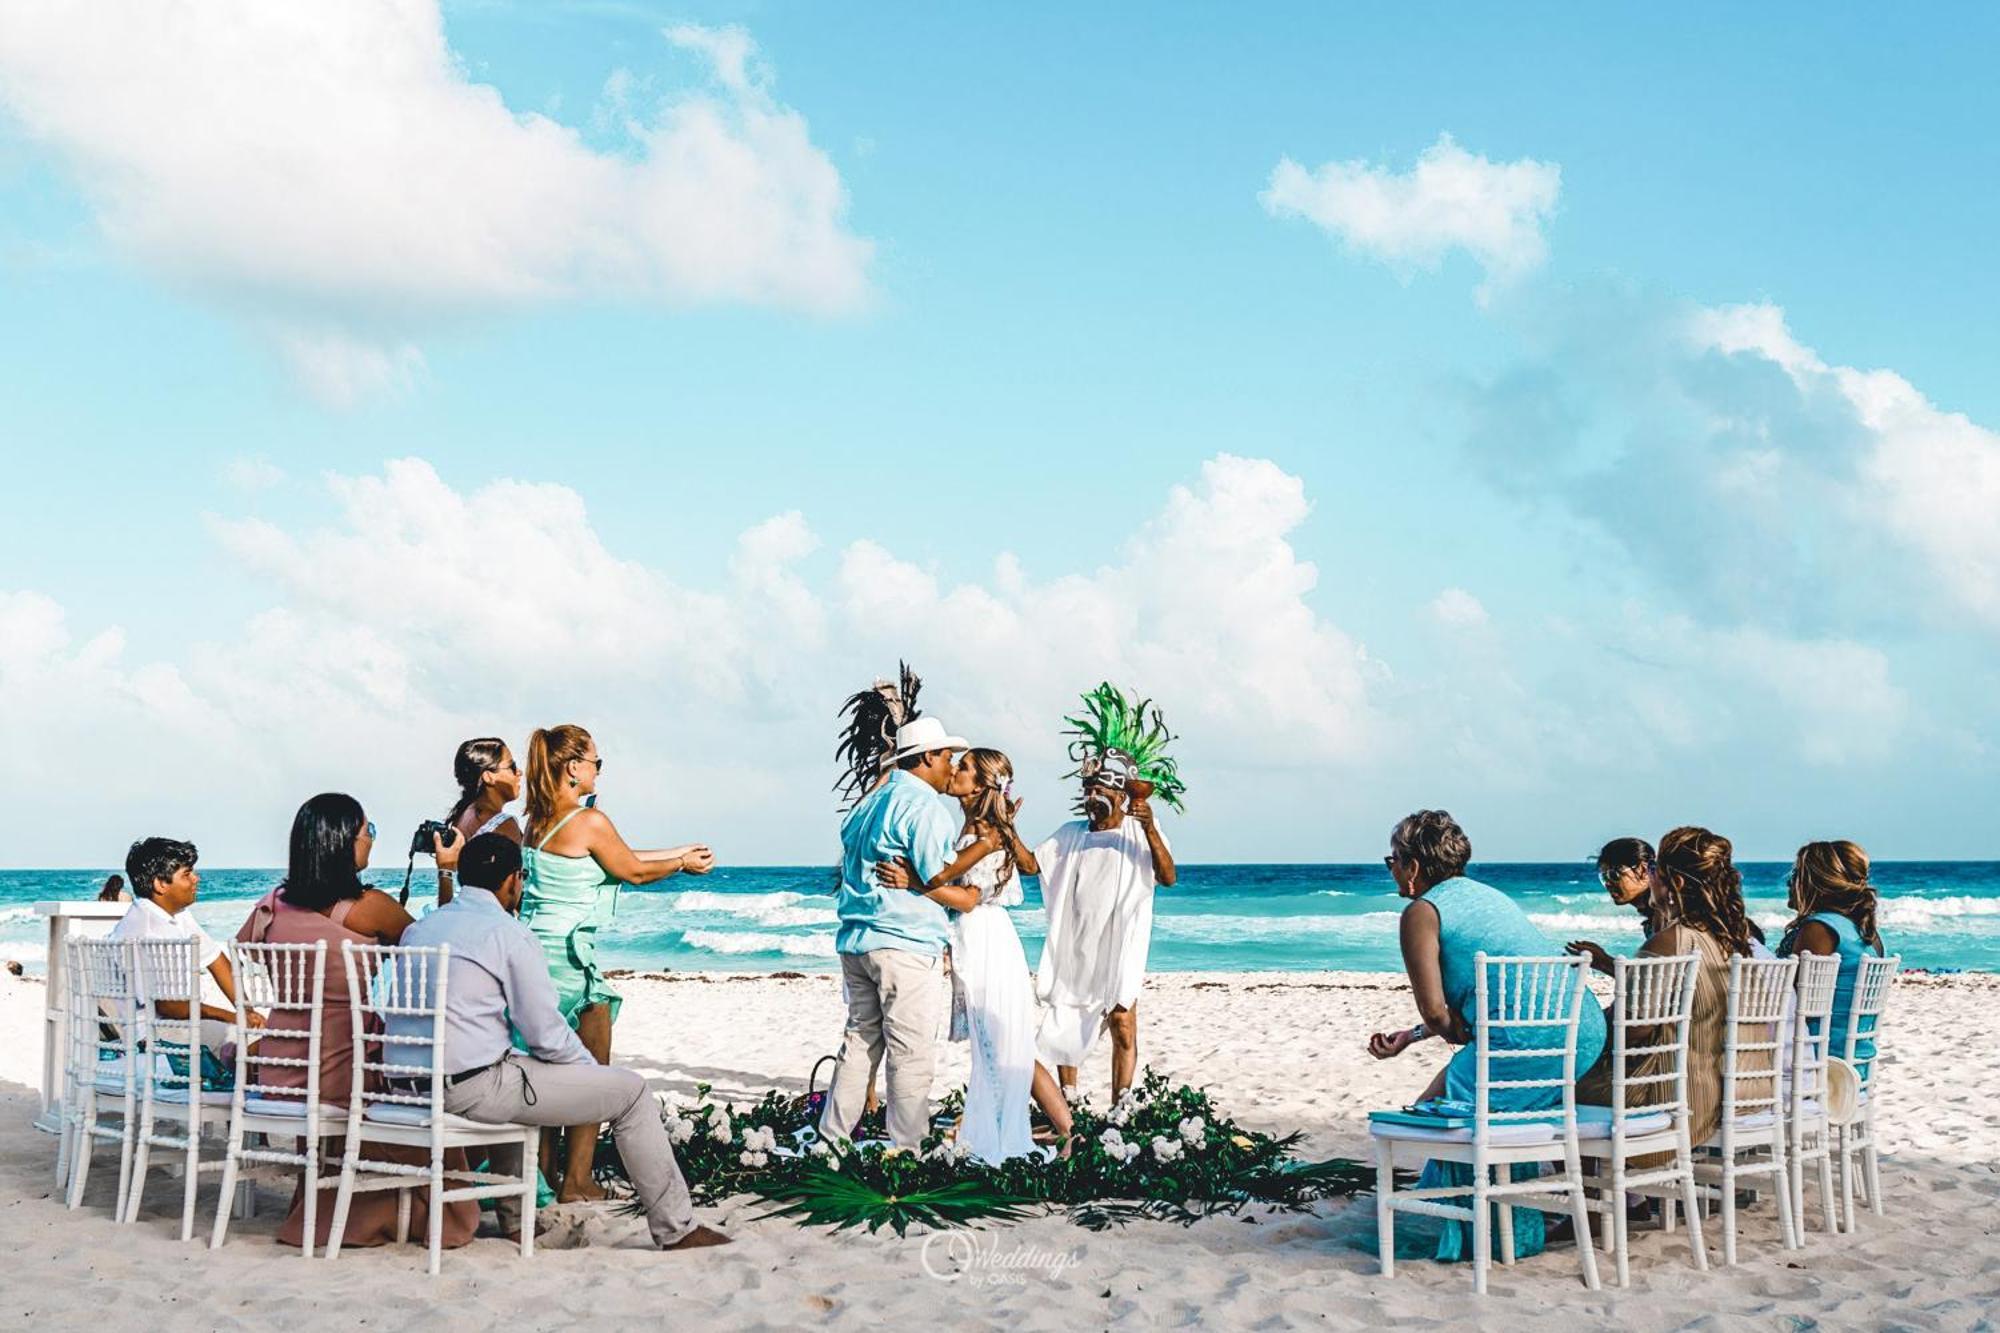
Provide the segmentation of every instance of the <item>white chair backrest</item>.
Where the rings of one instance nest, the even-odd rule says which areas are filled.
[[[1802,1116],[1809,1099],[1818,1098],[1825,1082],[1826,1063],[1830,1055],[1830,1034],[1840,963],[1837,955],[1797,954],[1796,1009],[1791,1041],[1789,1065],[1791,1106],[1794,1116]]]
[[[130,943],[137,986],[138,1010],[150,1060],[145,1062],[149,1088],[191,1090],[190,1095],[199,1090],[201,1070],[201,973],[197,940],[190,938],[136,940]],[[169,1017],[158,1012],[162,1001],[186,1005],[183,1017]]]
[[[324,1020],[325,940],[308,944],[230,943],[228,949],[236,985],[236,1091],[239,1101],[254,1084],[257,1096],[265,1098],[297,1098],[305,1107],[318,1104]],[[257,1079],[256,1071],[267,1068],[304,1068],[304,1083],[284,1086]],[[267,1025],[258,1039],[252,1040],[247,1017],[252,1010],[265,1013]],[[304,1043],[304,1055],[279,1055],[277,1051]]]
[[[1900,956],[1874,957],[1865,955],[1858,961],[1843,1052],[1835,1052],[1858,1070],[1860,1090],[1865,1093],[1872,1089],[1880,1063],[1884,1018],[1894,980],[1900,968]]]
[[[1784,1030],[1784,1020],[1793,1001],[1797,964],[1795,959],[1758,959],[1733,956],[1730,961],[1723,1070],[1723,1112],[1725,1120],[1778,1111],[1780,1100],[1780,1051],[1790,1045],[1791,1033]]]
[[[350,998],[356,1044],[354,1094],[350,1102],[350,1123],[357,1124],[370,1107],[422,1107],[428,1111],[431,1125],[441,1134],[443,1121],[444,1027],[449,946],[415,947],[358,944],[344,940],[341,946]]]
[[[1577,957],[1489,956],[1482,952],[1475,955],[1476,1124],[1547,1119],[1556,1108],[1550,1104],[1536,1110],[1492,1111],[1490,1093],[1495,1090],[1559,1089],[1564,1131],[1573,1133],[1576,1053],[1581,1006],[1586,997],[1587,960]],[[1513,1061],[1560,1061],[1560,1072],[1521,1067]],[[1495,1042],[1496,1035],[1515,1031],[1538,1033],[1515,1044],[1509,1039]]]
[[[66,942],[66,970],[68,975],[70,1020],[68,1027],[73,1060],[88,1062],[134,1054],[140,1034],[137,1018],[137,994],[130,948],[124,940],[72,938]],[[95,1076],[87,1071],[80,1071],[85,1079]],[[134,1072],[128,1060],[126,1072]]]
[[[1680,1113],[1687,1107],[1687,1057],[1700,961],[1698,954],[1664,957],[1618,958],[1614,960],[1615,1001],[1612,1016],[1612,1109],[1614,1125],[1624,1122],[1635,1090],[1646,1091],[1642,1113]],[[1669,1059],[1654,1064],[1656,1072],[1635,1076],[1630,1070],[1632,1060],[1663,1054]]]

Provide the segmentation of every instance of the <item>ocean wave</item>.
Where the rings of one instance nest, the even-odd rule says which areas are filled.
[[[1371,912],[1351,915],[1301,916],[1297,915],[1260,917],[1216,915],[1155,915],[1154,933],[1182,942],[1223,944],[1299,936],[1303,934],[1350,936],[1380,936],[1393,939],[1399,912]]]
[[[47,962],[47,947],[45,941],[34,940],[32,941],[0,941],[0,961],[18,962],[26,966],[39,966]]]
[[[667,900],[667,907],[678,912],[716,914],[747,919],[761,925],[775,927],[826,926],[835,924],[838,919],[829,899],[822,895],[808,895],[787,891],[747,894],[692,890],[675,895]]]
[[[1643,927],[1642,919],[1635,913],[1622,911],[1617,914],[1559,911],[1543,913],[1529,913],[1530,921],[1545,930],[1556,932],[1581,931],[1608,933],[1639,933]]]
[[[783,935],[759,932],[715,931],[696,930],[684,932],[681,942],[684,947],[724,955],[775,954],[805,957],[835,957],[834,940],[831,934],[797,935]]]
[[[1878,920],[1881,925],[1926,928],[1948,923],[1955,918],[2000,916],[2000,898],[1948,896],[1937,898],[1918,898],[1914,897],[1882,898],[1878,900]]]
[[[37,914],[33,906],[18,906],[0,909],[0,926],[27,922],[37,920]]]

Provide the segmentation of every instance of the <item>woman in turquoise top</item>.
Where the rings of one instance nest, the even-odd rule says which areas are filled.
[[[663,850],[636,851],[627,845],[609,818],[589,804],[604,763],[590,734],[579,726],[565,725],[533,732],[528,751],[526,844],[523,849],[525,884],[520,916],[542,945],[563,1014],[599,1063],[609,1063],[612,1029],[620,998],[607,982],[595,957],[595,935],[613,918],[621,885],[644,885],[678,873],[704,874],[713,867],[713,853],[699,843]],[[591,1170],[599,1126],[570,1126],[565,1168],[558,1189],[558,1202],[603,1198]],[[545,1138],[543,1173],[554,1181],[552,1139]]]
[[[1877,896],[1869,879],[1870,863],[1865,851],[1852,841],[1816,841],[1799,849],[1789,881],[1789,905],[1795,914],[1780,946],[1780,956],[1807,954],[1839,957],[1840,963],[1830,1030],[1829,1055],[1844,1059],[1859,963],[1865,951],[1881,956],[1886,952],[1876,925]],[[1865,1036],[1856,1042],[1856,1073],[1864,1076],[1875,1047]]]
[[[1475,1098],[1476,955],[1558,957],[1562,954],[1510,897],[1463,874],[1472,854],[1469,839],[1447,812],[1427,810],[1410,815],[1394,828],[1386,862],[1401,896],[1411,901],[1401,914],[1401,947],[1422,1022],[1411,1029],[1373,1035],[1368,1050],[1379,1059],[1396,1056],[1418,1041],[1437,1035],[1460,1049],[1424,1090],[1417,1105],[1443,1114],[1472,1115]],[[1607,1029],[1598,1001],[1586,991],[1581,1005],[1575,1072],[1580,1080],[1605,1052]],[[1490,1089],[1488,1106],[1497,1112],[1561,1108],[1561,1088]],[[1560,1049],[1544,1059],[1508,1060],[1498,1079],[1534,1080],[1561,1076]],[[1517,1256],[1539,1253],[1545,1240],[1542,1213],[1518,1208],[1514,1228]],[[1507,1028],[1491,1033],[1495,1048],[1539,1049],[1552,1043],[1547,1030]],[[1461,1163],[1427,1162],[1421,1187],[1471,1183],[1470,1168]],[[1438,1243],[1437,1258],[1450,1261],[1470,1255],[1470,1225],[1448,1225]]]

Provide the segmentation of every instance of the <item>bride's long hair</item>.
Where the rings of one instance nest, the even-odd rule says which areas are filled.
[[[964,762],[970,765],[977,785],[974,792],[963,801],[969,832],[978,827],[992,830],[999,837],[1003,859],[1002,881],[1017,871],[1012,847],[1018,839],[1014,824],[1010,792],[1014,771],[1009,757],[999,750],[976,748],[968,751]]]

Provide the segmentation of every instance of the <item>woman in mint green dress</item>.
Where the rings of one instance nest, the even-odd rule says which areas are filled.
[[[713,866],[713,853],[698,843],[662,850],[630,849],[607,816],[589,804],[604,763],[592,738],[581,726],[565,725],[533,732],[528,749],[526,842],[522,852],[526,882],[519,916],[541,943],[563,1013],[597,1061],[609,1064],[612,1028],[621,999],[606,980],[595,953],[595,935],[612,920],[621,886],[649,884],[681,872],[705,875]],[[591,1170],[599,1126],[569,1127],[566,1161],[556,1188],[559,1203],[603,1197]],[[556,1181],[549,1140],[545,1140],[543,1173]]]
[[[1463,875],[1472,855],[1469,839],[1447,812],[1426,809],[1405,818],[1393,831],[1386,863],[1402,897],[1411,900],[1400,916],[1401,947],[1422,1022],[1411,1029],[1373,1035],[1368,1050],[1378,1058],[1390,1058],[1433,1035],[1461,1047],[1421,1094],[1414,1108],[1458,1117],[1474,1114],[1476,1090],[1476,955],[1560,957],[1562,952],[1505,893]],[[1560,1038],[1542,1029],[1502,1028],[1491,1033],[1494,1046],[1522,1049],[1556,1048],[1547,1058],[1508,1061],[1504,1079],[1537,1080],[1561,1076]],[[1586,991],[1581,1005],[1575,1071],[1579,1082],[1604,1053],[1608,1031],[1598,1001]],[[1490,1089],[1489,1106],[1494,1111],[1560,1110],[1561,1088]],[[1517,1256],[1539,1254],[1545,1241],[1543,1214],[1529,1207],[1516,1210],[1514,1232]],[[1436,1258],[1450,1262],[1470,1256],[1471,1227],[1453,1222],[1440,1237]],[[1469,1165],[1430,1161],[1419,1187],[1472,1183]]]
[[[1812,842],[1799,850],[1789,881],[1789,905],[1795,913],[1779,948],[1780,957],[1808,954],[1840,958],[1832,1018],[1829,1027],[1829,1055],[1845,1059],[1856,977],[1863,954],[1884,955],[1886,951],[1876,924],[1877,897],[1869,877],[1871,865],[1865,851],[1852,841]],[[1863,1033],[1855,1042],[1856,1073],[1864,1076],[1874,1053],[1874,1042]]]

